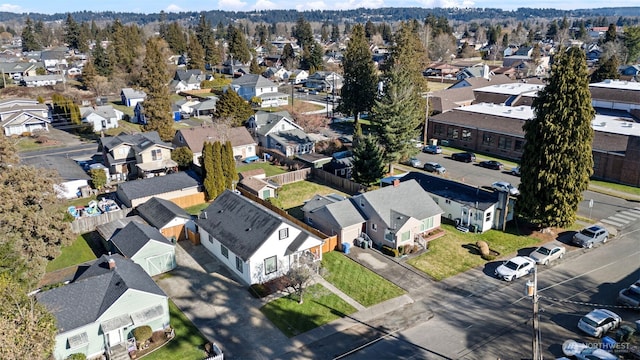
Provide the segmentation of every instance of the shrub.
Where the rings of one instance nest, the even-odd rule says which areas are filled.
[[[414,244],[412,248],[412,253],[417,253],[419,250],[419,246],[416,244]]]
[[[160,330],[162,331],[157,331],[153,333],[151,337],[151,341],[154,343],[163,343],[166,338],[166,336],[164,330]]]
[[[86,360],[86,355],[81,353],[75,353],[70,355],[65,359],[68,360]]]
[[[135,337],[136,341],[139,345],[144,343],[151,338],[153,332],[150,326],[144,325],[146,326],[141,326],[134,329],[133,332],[133,336]]]
[[[253,296],[258,298],[262,298],[268,295],[269,295],[270,291],[268,287],[264,284],[252,284],[250,287],[250,292]]]
[[[484,241],[477,241],[475,245],[479,248],[481,256],[484,258],[486,256],[490,255],[490,252],[488,244]]]
[[[388,246],[384,245],[381,249],[381,252],[387,255],[395,257],[398,257],[399,255],[398,249],[392,248]]]
[[[492,261],[496,259],[496,255],[492,254],[488,254],[484,255],[485,254],[481,255],[482,259],[486,260],[487,261]]]

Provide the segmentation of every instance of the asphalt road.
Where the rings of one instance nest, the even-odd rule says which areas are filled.
[[[477,271],[473,279],[454,288],[429,292],[423,300],[429,305],[434,317],[413,327],[380,339],[343,357],[349,359],[525,359],[531,357],[532,328],[531,324],[532,304],[530,298],[524,296],[526,277],[510,283],[499,281],[492,275],[497,263],[491,263],[482,271]],[[597,342],[597,340],[581,333],[576,326],[578,319],[592,309],[605,305],[614,305],[618,291],[640,277],[639,263],[640,257],[640,224],[633,224],[619,237],[604,245],[588,250],[576,249],[565,259],[549,268],[541,267],[538,276],[538,293],[541,297],[540,309],[541,348],[544,358],[554,358],[562,356],[561,345],[567,338],[585,342]],[[640,318],[640,313],[631,310],[613,309],[629,323]]]

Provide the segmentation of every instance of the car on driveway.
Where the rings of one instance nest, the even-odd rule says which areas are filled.
[[[502,264],[495,270],[495,274],[497,277],[506,281],[511,281],[519,278],[533,272],[536,264],[535,260],[531,258],[523,256],[518,256],[506,261]]]
[[[548,265],[549,263],[558,259],[562,259],[566,253],[566,248],[560,245],[550,244],[546,244],[539,247],[530,253],[529,257],[533,259],[537,264]]]
[[[492,160],[488,160],[484,161],[479,162],[479,166],[490,169],[497,170],[502,170],[504,166],[503,165],[503,164],[498,161]]]
[[[520,193],[518,189],[509,183],[507,182],[501,181],[497,181],[499,182],[494,182],[491,186],[493,190],[504,192],[508,192],[510,195],[515,196],[519,195]]]
[[[572,241],[574,245],[580,246],[584,248],[592,248],[595,243],[603,242],[603,244],[607,242],[609,234],[607,230],[602,226],[594,225],[583,229],[579,232],[574,235]]]
[[[462,152],[460,153],[454,153],[450,156],[453,160],[458,161],[470,163],[471,162],[475,162],[476,160],[475,154],[470,152]]]
[[[422,167],[422,164],[420,160],[415,157],[410,157],[406,162],[406,164],[416,168]]]
[[[442,149],[440,146],[434,145],[427,145],[429,146],[425,146],[422,150],[422,152],[432,154],[440,154],[442,153]]]
[[[589,335],[599,338],[601,337],[609,331],[617,328],[621,324],[622,320],[620,316],[613,312],[607,309],[596,309],[583,316],[578,322],[578,328]]]
[[[438,173],[439,174],[443,174],[447,171],[446,170],[443,166],[436,162],[429,162],[425,163],[423,168],[425,171]]]
[[[520,176],[520,166],[515,166],[517,167],[513,167],[510,171],[510,175],[511,174],[515,176]]]

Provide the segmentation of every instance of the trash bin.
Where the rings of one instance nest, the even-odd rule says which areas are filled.
[[[608,336],[606,336],[602,338],[602,346],[603,350],[613,350],[617,342],[612,338]]]
[[[616,332],[616,340],[619,342],[624,342],[630,340],[631,336],[634,334],[635,330],[631,327],[627,325],[622,325]]]
[[[342,245],[343,247],[343,251],[345,254],[349,254],[350,250],[350,244],[348,243],[343,243]]]

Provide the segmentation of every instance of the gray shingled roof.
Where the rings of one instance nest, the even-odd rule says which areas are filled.
[[[132,257],[146,245],[151,241],[155,241],[169,245],[173,245],[170,241],[159,232],[159,230],[151,226],[137,222],[130,222],[110,239],[112,243],[123,256],[130,258]]]
[[[277,229],[283,222],[292,227],[299,228],[299,227],[270,210],[242,196],[226,190],[207,208],[203,212],[200,218],[196,221],[199,226],[228,248],[232,252],[245,261],[251,257]],[[306,231],[302,230],[306,238],[317,238]]]
[[[425,191],[466,205],[470,207],[476,208],[484,211],[498,202],[498,194],[495,192],[491,192],[451,180],[423,173],[412,171],[400,178],[401,184],[405,182],[417,182]]]
[[[138,153],[154,145],[166,147],[172,149],[172,145],[161,140],[158,133],[154,130],[149,132],[130,134],[121,134],[116,136],[100,138],[100,145],[108,150],[122,144],[127,144],[133,147],[137,153]]]
[[[146,272],[138,264],[117,254],[112,255],[104,255],[98,259],[70,284],[36,294],[37,301],[45,306],[56,317],[58,333],[69,331],[94,322],[122,296],[126,291],[130,289],[163,296],[167,296]],[[109,269],[108,258],[114,259],[116,266],[113,270]]]
[[[308,135],[302,130],[297,128],[290,130],[282,131],[271,133],[268,135],[279,143],[285,145],[289,145],[306,144],[312,142]]]
[[[271,81],[260,75],[252,74],[247,74],[233,80],[232,82],[232,86],[249,87],[263,88],[266,87],[276,87],[277,89],[277,84]]]
[[[97,226],[96,229],[100,235],[103,239],[107,240],[111,239],[116,232],[123,228],[129,223],[134,221],[145,224],[145,221],[139,216],[135,215],[133,216],[129,216],[121,219],[117,219],[113,221]]]
[[[118,190],[125,194],[128,199],[135,199],[162,194],[187,188],[191,188],[199,186],[201,183],[199,178],[194,172],[186,171],[166,175],[124,182],[118,185]]]
[[[315,194],[310,200],[306,201],[301,209],[303,212],[307,212],[316,210],[324,206],[335,202],[336,201],[332,199],[321,195],[319,194]]]
[[[139,215],[143,218],[151,225],[158,229],[160,229],[177,217],[186,219],[190,219],[191,217],[186,211],[171,201],[155,197],[138,206],[136,209]]]
[[[337,224],[343,228],[356,224],[360,224],[366,221],[365,217],[363,215],[358,209],[358,207],[352,198],[330,204],[329,204],[322,209],[317,210],[324,212],[328,216],[332,217]]]
[[[121,93],[128,99],[144,98],[146,97],[146,93],[145,92],[136,90],[132,88],[122,88]]]
[[[423,190],[418,182],[409,180],[400,183],[398,186],[389,186],[373,191],[358,195],[352,198],[359,204],[359,198],[363,197],[380,217],[388,227],[392,227],[401,226],[396,221],[397,215],[404,215],[404,217],[412,217],[416,219],[424,219],[438,215],[444,211],[437,205],[427,192]]]
[[[78,163],[71,159],[63,156],[57,156],[54,155],[50,156],[45,156],[26,158],[22,160],[22,164],[30,165],[34,167],[39,168],[54,170],[60,175],[61,179],[66,181],[73,180],[90,180],[91,178],[78,164]]]
[[[257,128],[256,132],[260,134],[265,135],[284,118],[285,118],[289,121],[296,126],[298,126],[292,119],[291,115],[288,111],[268,112],[263,111],[259,111],[255,113],[254,117]]]

